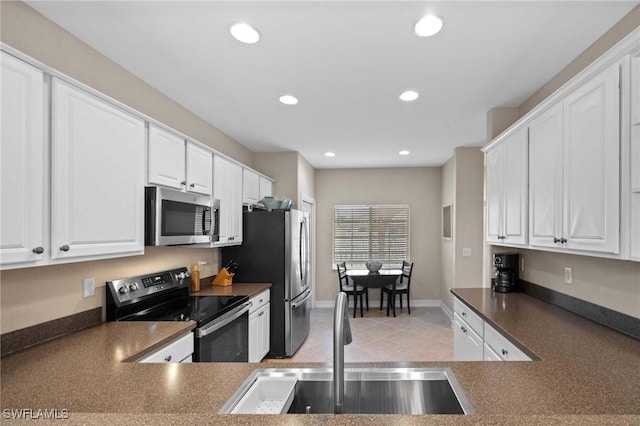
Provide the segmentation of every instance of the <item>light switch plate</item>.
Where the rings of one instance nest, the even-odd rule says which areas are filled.
[[[83,297],[86,298],[95,296],[95,278],[91,277],[93,278],[87,278],[83,279]]]
[[[465,257],[470,257],[471,255],[471,248],[463,248],[462,251],[462,256]]]

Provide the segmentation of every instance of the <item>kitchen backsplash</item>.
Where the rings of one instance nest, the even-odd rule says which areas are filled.
[[[104,306],[105,300],[105,282],[109,280],[185,266],[191,270],[192,265],[199,261],[207,261],[202,270],[201,276],[215,275],[219,269],[219,250],[208,248],[172,247],[145,247],[145,255],[103,260],[2,271],[0,275],[1,283],[0,289],[1,325],[0,333],[6,333],[34,325]],[[96,284],[96,296],[83,298],[83,279],[94,277]]]

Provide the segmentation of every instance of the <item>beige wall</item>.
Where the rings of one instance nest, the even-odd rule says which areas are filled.
[[[105,302],[105,283],[110,280],[186,266],[190,269],[192,265],[201,260],[208,262],[201,273],[202,277],[215,275],[219,268],[219,260],[218,249],[200,249],[177,247],[145,247],[145,255],[123,258],[3,271],[0,274],[0,305],[1,309],[0,320],[1,326],[0,333],[6,333],[40,323],[103,306]],[[84,299],[82,279],[95,277],[96,285],[96,296]]]
[[[247,149],[184,108],[151,87],[21,2],[1,1],[0,37],[3,42],[29,55],[35,59],[72,77],[166,124],[215,149],[248,165],[252,166],[252,153]],[[218,249],[167,248],[147,248],[143,256],[5,271],[0,274],[1,283],[0,292],[2,312],[0,316],[2,333],[102,306],[104,302],[104,285],[106,280],[155,271],[159,269],[191,265],[199,260],[207,260],[210,264],[204,272],[213,275],[218,269]],[[96,277],[97,297],[82,299],[82,278]]]
[[[594,257],[563,254],[524,249],[518,251],[525,261],[525,269],[522,276],[525,280],[635,317],[640,318],[640,263],[636,262],[612,260]],[[634,9],[591,46],[581,54],[564,69],[542,87],[519,107],[519,116],[524,115],[629,33],[640,25],[640,5]],[[505,122],[516,122],[510,109],[503,109],[487,123],[487,134],[495,136],[500,133]],[[574,267],[574,285],[564,284],[564,267]],[[497,247],[487,249],[489,253],[493,250],[502,252],[511,250]],[[490,276],[492,267],[486,270],[486,277]]]
[[[336,272],[332,268],[332,228],[333,206],[341,204],[409,204],[411,211],[411,260],[415,263],[412,279],[412,300],[440,300],[441,269],[440,260],[440,215],[441,183],[440,168],[390,168],[388,169],[327,169],[316,170],[315,188],[317,207],[317,290],[316,297],[318,301],[334,301],[338,287]],[[379,292],[374,291],[370,296],[370,300],[379,300]]]
[[[450,289],[454,287],[455,279],[455,238],[447,239],[441,238],[440,242],[441,252],[441,270],[442,278],[440,286],[439,299],[446,302],[449,297]],[[455,202],[455,186],[456,164],[454,155],[441,167],[441,206],[452,204],[452,236],[455,237],[457,233],[456,229],[455,214],[455,210],[457,206]]]
[[[0,25],[0,39],[5,43],[21,51],[39,61],[181,132],[247,165],[252,167],[252,152],[203,120],[78,39],[22,2],[18,1],[1,1],[0,6],[2,11]]]
[[[302,205],[302,201],[300,198],[301,192],[312,197],[315,197],[315,169],[311,165],[305,158],[298,154],[298,201],[297,205],[300,206]]]
[[[262,173],[276,180],[273,190],[273,195],[282,198],[289,198],[295,202],[297,200],[298,184],[298,152],[288,151],[290,152],[257,152],[253,154],[254,168]],[[295,204],[297,209],[298,203]]]
[[[453,203],[453,239],[441,239],[441,250],[442,280],[440,288],[440,299],[452,310],[453,299],[449,289],[464,287],[482,287],[483,253],[483,189],[484,155],[479,148],[456,148],[453,156],[442,168],[442,205]],[[462,256],[463,247],[471,250],[471,256]]]

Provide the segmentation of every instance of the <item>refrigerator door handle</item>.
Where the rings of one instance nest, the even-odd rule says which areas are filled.
[[[305,248],[304,279],[304,283],[308,285],[309,284],[308,279],[310,264],[310,239],[308,223],[307,218],[303,216],[304,232]]]
[[[300,229],[299,248],[300,270],[300,278],[301,282],[305,283],[305,274],[304,267],[305,263],[303,260],[303,241],[305,237],[304,232],[304,218],[300,223]]]
[[[310,297],[311,295],[311,291],[307,289],[307,293],[305,297],[301,300],[291,304],[291,308],[294,309],[298,307],[303,305]]]

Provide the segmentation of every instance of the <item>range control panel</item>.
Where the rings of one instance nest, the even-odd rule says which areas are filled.
[[[189,280],[184,280],[190,277],[190,273],[186,267],[174,269],[151,274],[114,280],[106,282],[107,290],[118,307],[138,301],[149,297],[153,297],[161,292],[170,290],[190,284]]]

